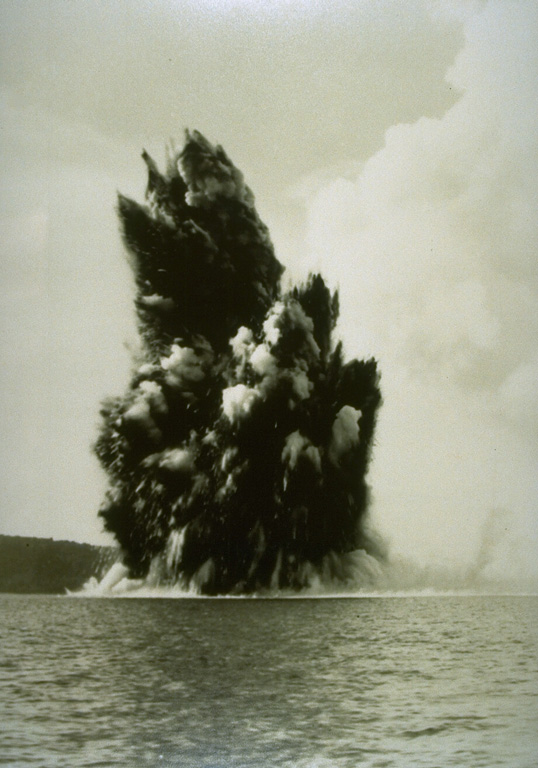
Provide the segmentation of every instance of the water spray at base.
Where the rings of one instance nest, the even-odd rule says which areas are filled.
[[[251,594],[270,589],[303,589],[320,580],[346,583],[357,552],[374,559],[380,551],[366,524],[368,488],[365,480],[380,397],[376,360],[344,362],[342,346],[331,338],[338,316],[338,294],[331,294],[320,275],[310,275],[305,284],[283,293],[279,282],[284,269],[275,256],[268,232],[256,213],[252,192],[220,146],[213,147],[200,133],[187,133],[184,149],[170,160],[163,174],[145,152],[148,180],[145,206],[119,196],[119,215],[136,282],[136,308],[142,349],[126,394],[103,402],[101,432],[94,449],[110,479],[110,489],[99,513],[121,547],[126,576],[207,594]]]

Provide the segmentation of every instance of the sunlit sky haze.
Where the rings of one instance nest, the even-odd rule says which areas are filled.
[[[101,1],[88,3],[5,1],[0,6],[0,106],[1,112],[0,265],[3,294],[0,311],[2,471],[1,532],[107,543],[96,514],[107,484],[91,452],[102,397],[122,392],[128,380],[136,333],[132,309],[133,286],[114,211],[117,190],[141,200],[146,182],[141,150],[145,147],[161,163],[171,142],[181,143],[185,127],[196,128],[223,147],[246,176],[291,282],[319,269],[341,294],[340,331],[348,357],[375,355],[380,361],[384,399],[371,469],[372,523],[390,543],[391,551],[422,563],[473,562],[488,530],[491,535],[491,571],[536,576],[538,473],[537,149],[538,5],[530,0],[419,0],[280,2]]]

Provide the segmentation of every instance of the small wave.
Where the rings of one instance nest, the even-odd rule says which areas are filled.
[[[405,738],[414,739],[422,737],[433,736],[447,731],[462,730],[482,730],[495,727],[492,723],[487,721],[487,718],[481,716],[467,715],[448,717],[444,722],[434,725],[418,729],[405,730],[402,734]]]
[[[448,726],[445,725],[435,726],[430,726],[422,729],[414,730],[410,730],[404,731],[402,735],[407,738],[413,739],[418,738],[424,736],[429,736],[436,735],[441,732],[447,730]]]

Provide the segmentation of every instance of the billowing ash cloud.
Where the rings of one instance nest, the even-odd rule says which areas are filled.
[[[201,134],[187,133],[185,145],[163,175],[144,152],[149,175],[145,206],[119,196],[119,215],[137,283],[136,307],[143,352],[125,396],[108,400],[102,408],[103,426],[95,450],[110,479],[110,489],[100,513],[107,529],[115,534],[132,577],[151,575],[166,583],[178,583],[205,593],[251,592],[266,588],[302,588],[316,575],[344,576],[343,555],[357,549],[376,553],[365,527],[368,491],[365,479],[380,393],[375,360],[344,362],[341,344],[333,344],[332,334],[338,315],[338,296],[329,292],[320,275],[310,276],[306,284],[284,293],[279,286],[283,268],[275,257],[268,231],[257,215],[251,191],[220,146],[213,147]]]

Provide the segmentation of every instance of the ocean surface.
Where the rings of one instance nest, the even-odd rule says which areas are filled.
[[[306,599],[111,599],[0,595],[0,766],[89,766],[212,768],[331,768],[426,766],[535,768],[538,763],[538,597],[443,596]]]

